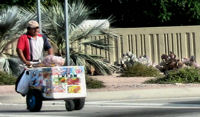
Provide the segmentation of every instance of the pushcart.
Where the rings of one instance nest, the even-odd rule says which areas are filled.
[[[42,102],[46,100],[64,100],[65,102],[65,107],[67,111],[79,110],[83,108],[85,103],[86,93],[86,84],[84,67],[82,66],[59,66],[55,67],[44,67],[32,68],[26,69],[22,76],[22,77],[19,82],[17,89],[17,91],[24,95],[26,95],[26,99],[27,109],[32,112],[36,112],[40,111],[42,106]]]

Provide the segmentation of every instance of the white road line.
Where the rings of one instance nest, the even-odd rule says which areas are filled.
[[[104,102],[105,103],[95,102],[86,102],[85,105],[118,105],[127,106],[125,105],[129,106],[133,105],[134,106],[162,106],[167,105],[180,106],[185,105],[189,106],[187,105],[194,106],[199,106],[200,108],[200,105],[198,104],[180,104],[166,103],[122,103],[118,102],[120,103],[115,102],[117,103],[112,102],[108,103]],[[11,105],[16,106],[21,105],[23,106],[27,104],[23,103],[14,104],[4,103],[0,103],[0,105],[9,105],[7,106]],[[44,107],[45,105],[48,106],[61,106],[56,104],[59,104],[57,103],[44,103]],[[63,105],[65,104],[63,103],[58,103]]]
[[[0,104],[1,107],[1,105],[5,106],[26,106],[26,104],[11,104],[4,103]],[[42,106],[53,106],[51,107],[58,106],[63,106],[65,104],[61,105],[52,105],[54,104],[50,105],[45,104]]]
[[[159,108],[157,107],[162,108],[198,108],[199,110],[200,106],[199,104],[181,104],[165,103],[113,103],[115,102],[108,103],[92,102],[91,102],[86,104],[88,104],[88,106],[96,105],[98,107],[110,107],[123,108],[127,108],[131,107],[136,108],[136,107],[138,108],[142,107],[140,108]]]
[[[158,98],[152,99],[154,98],[150,99],[142,99],[134,98],[136,99],[132,98],[134,99],[129,99],[125,100],[127,99],[122,100],[124,99],[120,100],[111,100],[114,102],[119,102],[124,101],[122,102],[127,101],[153,101],[157,100],[155,101],[164,100],[181,100],[190,99],[188,100],[195,99],[200,99],[200,97],[180,97],[174,98],[170,97],[168,98],[164,97],[166,98]],[[101,101],[95,101],[97,102],[101,102]],[[102,103],[103,102],[104,102],[103,100]],[[105,102],[106,102],[107,101],[105,101]]]
[[[9,106],[24,106],[26,104],[13,104],[5,103],[1,103],[0,105]]]
[[[189,99],[187,100],[196,99],[200,99],[200,97],[180,97],[174,98],[168,97],[170,98],[158,98],[152,99],[154,98],[150,99],[140,99],[136,98],[130,99],[125,100],[127,99],[117,100],[112,100],[98,101],[99,100],[95,101],[88,101],[91,102],[120,102],[133,101],[153,101],[157,100],[155,101],[164,100],[182,100]]]
[[[20,117],[18,116],[23,117],[79,117],[77,116],[55,116],[57,115],[52,116],[48,115],[49,116],[45,115],[25,115],[17,114],[19,115],[15,114],[16,115],[8,114],[0,114],[0,117]]]
[[[172,108],[177,109],[183,109],[187,108],[194,109],[200,109],[200,107],[193,107],[189,106],[185,107],[178,107],[164,106],[111,106],[107,105],[109,106],[95,106],[98,107],[103,108],[101,107],[106,108],[161,108],[174,109]]]
[[[100,105],[98,104],[103,105],[129,105],[127,106],[131,105],[135,105],[140,106],[138,105],[144,106],[142,105],[149,106],[162,106],[167,104],[169,103],[111,103],[113,102],[109,103],[103,103],[93,102],[89,102],[85,104],[92,105]]]

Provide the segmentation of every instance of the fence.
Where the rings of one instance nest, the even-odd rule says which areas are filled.
[[[181,59],[185,57],[195,56],[198,63],[200,63],[200,45],[199,47],[200,41],[200,26],[178,26],[174,27],[159,27],[137,28],[115,28],[111,29],[111,31],[118,35],[111,38],[107,39],[105,35],[92,36],[91,38],[95,40],[102,39],[108,44],[114,45],[113,46],[113,48],[112,48],[107,51],[88,46],[82,47],[81,48],[85,53],[92,54],[100,55],[109,61],[109,62],[114,63],[116,62],[119,63],[120,59],[124,53],[130,51],[137,55],[138,57],[142,55],[147,55],[151,59],[153,63],[158,63],[162,60],[160,58],[162,54],[167,54],[171,51],[175,53],[178,56],[176,57]],[[13,49],[12,50],[8,50],[9,53],[16,54],[15,51],[15,47],[13,44],[9,46]]]

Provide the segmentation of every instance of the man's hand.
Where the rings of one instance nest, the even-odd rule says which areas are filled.
[[[25,63],[28,67],[29,66],[31,65],[30,61],[25,61]]]

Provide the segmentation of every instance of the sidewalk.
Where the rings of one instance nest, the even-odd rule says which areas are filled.
[[[88,90],[87,92],[87,96],[86,100],[88,101],[111,100],[117,100],[136,99],[145,99],[172,98],[179,98],[196,97],[200,97],[200,87],[182,87],[178,88],[169,88],[147,89],[136,89],[130,90],[132,89],[127,90],[109,91]],[[17,94],[14,90],[14,86],[12,85],[10,86],[0,86],[0,103],[16,103],[25,102],[25,97],[23,97],[19,94]]]

